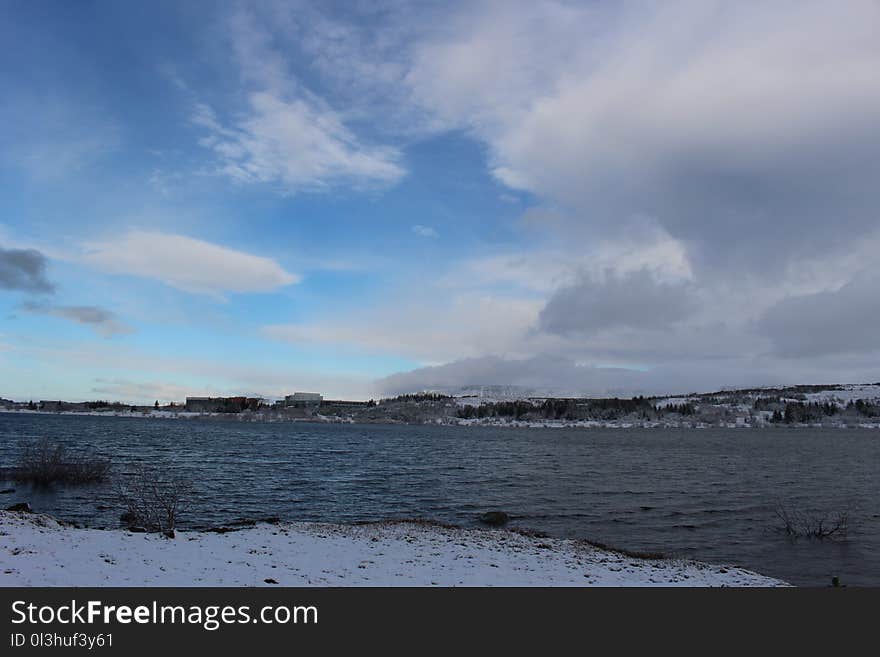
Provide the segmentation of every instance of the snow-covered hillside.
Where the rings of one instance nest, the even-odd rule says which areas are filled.
[[[805,395],[808,401],[824,402],[828,401],[835,402],[845,405],[851,401],[855,401],[859,399],[875,401],[880,400],[880,383],[872,384],[852,384],[842,385],[837,389],[832,389],[811,393]]]

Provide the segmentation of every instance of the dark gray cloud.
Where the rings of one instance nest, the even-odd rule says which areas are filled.
[[[810,258],[826,257],[835,252],[850,252],[852,246],[877,231],[876,209],[880,203],[880,189],[875,183],[880,164],[880,140],[876,136],[879,125],[865,125],[860,133],[862,143],[853,143],[853,137],[841,129],[838,143],[826,143],[821,147],[811,144],[783,150],[770,162],[744,162],[733,165],[719,158],[711,162],[708,157],[683,158],[669,162],[664,174],[631,190],[630,199],[636,199],[675,238],[687,244],[690,261],[702,276],[729,278],[744,269],[763,275],[781,275],[791,263]],[[619,211],[626,206],[614,205],[612,211]]]
[[[134,329],[120,321],[113,312],[97,306],[68,306],[44,304],[27,303],[22,305],[22,310],[32,313],[51,315],[89,326],[102,335],[108,337],[132,333]]]
[[[787,357],[807,357],[880,350],[880,279],[873,277],[860,277],[836,290],[786,298],[767,311],[757,324],[758,331],[770,339],[776,354]]]
[[[690,314],[696,306],[690,290],[686,285],[658,282],[649,271],[643,269],[618,276],[609,272],[600,282],[584,275],[572,285],[561,288],[550,298],[540,314],[539,321],[540,328],[551,333],[562,335],[591,334],[604,329],[624,328],[647,329],[667,328]]]
[[[46,265],[47,261],[44,255],[38,251],[31,249],[4,249],[0,246],[0,288],[35,293],[50,293],[54,291],[54,286],[46,276]]]

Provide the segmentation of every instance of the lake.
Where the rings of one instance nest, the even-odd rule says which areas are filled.
[[[826,586],[835,575],[846,585],[880,585],[880,431],[795,428],[681,430],[671,429],[536,429],[175,420],[0,413],[0,466],[13,466],[22,442],[44,437],[74,450],[92,450],[112,459],[114,474],[129,472],[142,463],[190,478],[194,485],[194,500],[180,527],[203,528],[243,517],[278,516],[285,520],[344,522],[393,518],[426,518],[475,527],[482,512],[501,508],[514,516],[510,526],[540,530],[555,536],[587,539],[625,548],[735,564],[800,585]],[[0,505],[29,500],[34,510],[91,526],[118,527],[121,509],[109,484],[43,490],[2,482],[18,490],[0,497]],[[832,515],[845,510],[850,516],[846,540],[790,539],[773,511],[779,504],[801,511]]]

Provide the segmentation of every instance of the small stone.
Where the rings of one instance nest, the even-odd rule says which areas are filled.
[[[32,513],[32,510],[28,502],[20,502],[7,507],[6,509],[7,511],[27,513]]]
[[[481,515],[479,519],[481,523],[493,526],[499,526],[507,524],[511,518],[505,511],[490,511]]]

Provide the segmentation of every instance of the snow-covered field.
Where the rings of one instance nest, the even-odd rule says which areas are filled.
[[[499,586],[780,586],[780,581],[735,567],[680,560],[641,559],[597,548],[578,541],[528,536],[504,530],[459,529],[423,523],[394,522],[359,525],[338,525],[305,523],[263,524],[228,533],[178,532],[176,538],[117,530],[83,529],[62,525],[46,515],[0,511],[0,586]]]
[[[826,390],[814,393],[809,393],[805,395],[808,401],[813,402],[835,402],[844,405],[851,401],[859,399],[868,400],[876,400],[880,399],[880,384],[850,384],[841,386],[841,390]]]

